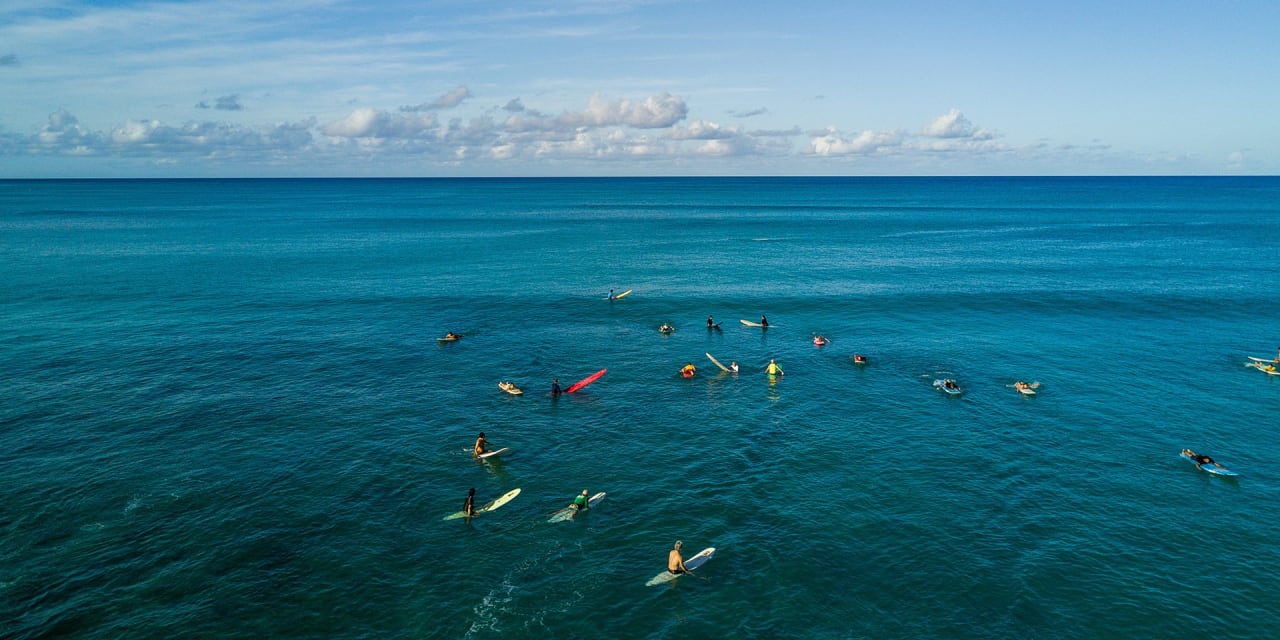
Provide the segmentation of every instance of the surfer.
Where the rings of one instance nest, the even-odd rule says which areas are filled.
[[[769,325],[767,319],[763,313],[760,321],[760,325],[763,327],[768,327]]]
[[[562,391],[558,382],[558,378],[553,378],[551,393],[554,397],[560,395]]]
[[[712,329],[715,327],[712,315],[709,315],[707,321],[707,325],[708,329]]]
[[[463,512],[468,519],[473,516],[475,512],[474,501],[475,488],[473,486],[469,491],[468,495],[464,503]]]
[[[473,449],[473,456],[477,457],[487,452],[487,441],[484,432],[480,432],[475,442]]]
[[[692,377],[696,372],[696,367],[691,363],[687,363],[681,370],[681,374],[685,377]]]
[[[737,361],[732,361],[730,367],[731,372],[736,373],[740,372],[739,371],[739,365],[735,362]]]
[[[584,489],[573,501],[571,505],[577,512],[579,512],[588,508],[588,497],[589,493],[587,489]]]
[[[1183,449],[1181,454],[1185,455],[1193,461],[1199,470],[1205,464],[1211,464],[1218,468],[1225,468],[1210,457],[1206,455],[1198,454],[1190,449]]]
[[[852,357],[855,364],[864,364],[867,362],[866,357],[860,354],[856,354]]]
[[[446,333],[445,340],[455,340],[460,337],[460,336],[450,331]]]
[[[667,571],[673,575],[685,574],[694,575],[684,565],[682,556],[680,552],[682,545],[682,541],[678,540],[674,543],[673,549],[669,552]]]
[[[665,323],[660,326],[658,330],[662,333],[667,334],[672,332],[675,330],[673,326],[669,324]]]
[[[942,385],[948,389],[954,389],[958,390],[959,388],[957,384],[951,379],[945,379]]]
[[[1020,392],[1024,392],[1024,390],[1030,389],[1030,385],[1023,381],[1019,380],[1014,383],[1014,388]]]
[[[784,375],[783,371],[776,363],[774,359],[771,359],[765,370],[768,375]]]

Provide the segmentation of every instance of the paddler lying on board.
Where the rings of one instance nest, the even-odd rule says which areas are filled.
[[[675,575],[684,574],[695,575],[685,567],[680,550],[682,546],[682,541],[676,540],[673,548],[669,553],[667,570],[670,574]]]
[[[1211,464],[1218,468],[1226,469],[1222,465],[1218,463],[1210,457],[1206,455],[1198,454],[1190,449],[1183,449],[1182,453],[1195,462],[1198,469],[1202,468],[1202,464]]]
[[[480,432],[475,442],[473,449],[473,456],[478,457],[487,452],[487,441],[484,432]]]

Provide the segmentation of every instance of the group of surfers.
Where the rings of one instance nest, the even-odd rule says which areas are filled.
[[[674,575],[685,574],[694,575],[685,567],[681,553],[682,541],[677,540],[669,554],[667,568],[668,572]],[[590,508],[588,504],[589,500],[589,489],[583,489],[572,501],[567,508],[572,508],[574,515]],[[462,511],[468,521],[475,513],[475,488],[471,487],[465,500]],[[473,447],[473,456],[477,458],[488,451],[488,441],[484,432],[479,432]]]

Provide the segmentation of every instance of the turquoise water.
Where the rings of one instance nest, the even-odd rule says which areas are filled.
[[[83,181],[0,182],[0,465],[0,620],[5,638],[704,638],[1081,638],[1280,637],[1276,532],[1280,519],[1280,380],[1243,366],[1247,356],[1276,356],[1280,294],[1280,178],[960,179],[746,179]],[[688,555],[713,545],[719,553],[693,577],[647,588],[677,538]],[[511,504],[469,522],[444,521],[474,485],[480,503],[521,487]],[[609,497],[570,523],[547,524],[546,518],[585,488]],[[1207,453],[1241,474],[1237,480],[1209,476],[1177,456],[1183,446]],[[552,377],[566,385],[605,366],[609,373],[579,394],[549,398]],[[513,452],[485,464],[467,451],[479,431]],[[958,379],[965,395],[946,398],[929,385],[938,376]],[[703,352],[743,365],[739,376],[717,375]],[[1039,395],[1023,398],[1010,387],[1016,379],[1041,382]],[[787,373],[772,384],[760,370],[773,357]],[[500,379],[524,386],[521,398],[500,392]],[[610,288],[636,292],[615,303],[603,299]],[[676,373],[688,361],[701,369],[690,381]],[[466,334],[454,344],[436,343],[447,330]],[[741,326],[764,313],[769,330]]]

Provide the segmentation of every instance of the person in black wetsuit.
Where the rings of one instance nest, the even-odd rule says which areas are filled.
[[[763,313],[761,317],[760,323],[762,327],[768,327],[769,325],[768,321],[765,315]]]
[[[464,503],[463,512],[468,519],[473,516],[475,512],[474,501],[475,488],[473,486],[469,491],[468,495]]]
[[[558,378],[553,378],[552,388],[551,392],[553,396],[561,395],[562,391],[558,382]]]
[[[1185,449],[1181,452],[1196,463],[1197,468],[1202,468],[1202,465],[1207,464],[1211,464],[1218,468],[1225,468],[1210,457],[1202,454],[1198,454],[1192,450],[1189,449]]]

